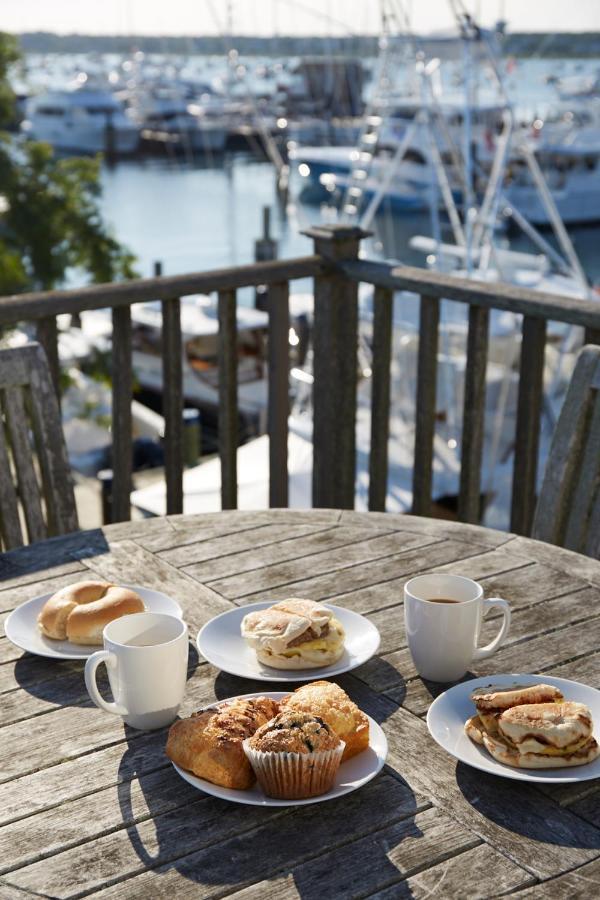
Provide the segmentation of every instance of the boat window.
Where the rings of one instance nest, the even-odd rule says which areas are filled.
[[[111,107],[101,107],[85,107],[86,113],[92,115],[103,115],[108,116],[114,113],[114,109]]]
[[[422,154],[417,150],[413,148],[409,148],[405,153],[403,159],[409,162],[413,162],[420,165],[425,165],[426,160]]]
[[[44,106],[40,106],[37,110],[38,113],[43,115],[50,116],[55,116],[57,117],[64,116],[65,112],[63,108],[58,107]]]

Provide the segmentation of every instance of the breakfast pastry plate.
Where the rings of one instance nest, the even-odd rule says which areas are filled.
[[[5,623],[5,633],[11,642],[22,649],[36,655],[60,659],[86,659],[102,647],[96,645],[86,645],[76,644],[66,640],[55,640],[45,637],[38,628],[37,618],[45,603],[56,592],[51,592],[25,602],[10,613]],[[134,591],[141,597],[148,612],[167,614],[181,618],[182,610],[177,602],[161,592],[135,585],[122,585]]]
[[[570,783],[600,778],[600,757],[585,765],[552,769],[534,769],[516,768],[496,761],[484,747],[473,742],[464,732],[464,723],[477,711],[469,696],[475,688],[492,684],[506,686],[515,683],[523,685],[542,683],[560,688],[566,700],[579,702],[589,706],[594,724],[593,736],[600,744],[600,691],[578,682],[546,675],[518,674],[491,675],[460,683],[439,695],[430,707],[427,716],[427,725],[434,740],[449,753],[460,761],[485,772],[521,781],[549,783]]]
[[[342,657],[332,665],[315,668],[288,670],[272,668],[261,663],[257,658],[255,652],[242,637],[240,629],[242,619],[249,613],[272,606],[276,601],[267,601],[244,606],[227,611],[210,620],[198,633],[197,646],[200,653],[206,660],[223,671],[233,675],[261,681],[280,682],[301,682],[332,677],[351,670],[363,664],[377,652],[380,642],[380,633],[369,619],[353,611],[326,603],[320,604],[331,611],[343,626],[345,633],[345,648]]]
[[[275,799],[266,796],[257,784],[249,790],[238,790],[219,786],[196,776],[172,762],[175,769],[182,778],[196,788],[218,798],[249,805],[265,806],[298,806],[333,800],[358,789],[375,777],[382,768],[386,760],[388,748],[386,736],[380,726],[368,715],[369,725],[369,747],[365,750],[340,765],[333,788],[324,794],[314,797],[296,800]],[[280,700],[289,695],[288,692],[264,692],[241,695],[226,700],[250,699],[263,696],[276,700]]]

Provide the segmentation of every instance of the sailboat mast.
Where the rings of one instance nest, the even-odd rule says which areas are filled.
[[[472,101],[472,75],[471,30],[469,17],[465,16],[461,23],[461,28],[463,43],[464,94],[465,98],[463,129],[463,154],[465,174],[463,209],[466,250],[465,261],[467,276],[472,274],[473,218],[475,213],[473,201],[473,170],[472,147],[472,126],[471,115],[473,106]]]

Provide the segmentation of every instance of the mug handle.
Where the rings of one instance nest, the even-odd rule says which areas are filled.
[[[509,604],[504,599],[498,598],[490,598],[483,601],[484,610],[483,615],[485,616],[487,610],[494,606],[498,607],[502,610],[503,620],[501,628],[498,634],[490,643],[483,647],[474,649],[473,659],[477,660],[489,657],[499,646],[508,633],[511,620],[511,612]]]
[[[110,713],[122,716],[126,716],[128,713],[125,707],[114,702],[108,702],[101,695],[98,690],[96,679],[96,671],[99,665],[104,663],[108,669],[116,669],[118,663],[116,655],[105,650],[93,653],[87,660],[85,667],[85,681],[88,692],[93,702],[100,708]]]

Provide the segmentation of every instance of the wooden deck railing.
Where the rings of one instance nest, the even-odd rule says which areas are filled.
[[[237,507],[237,422],[236,289],[267,284],[269,323],[268,358],[268,430],[270,438],[270,505],[288,505],[288,471],[287,467],[289,282],[307,276],[314,278],[313,506],[353,509],[355,496],[357,369],[357,294],[360,281],[374,285],[373,355],[369,509],[384,510],[387,487],[393,291],[410,290],[420,295],[420,321],[417,369],[415,440],[413,479],[413,513],[427,515],[431,509],[440,301],[443,297],[469,306],[458,515],[462,521],[477,522],[479,514],[487,354],[490,309],[505,310],[523,315],[511,520],[511,530],[524,534],[530,531],[534,507],[547,320],[584,326],[588,342],[600,343],[600,303],[546,294],[510,286],[465,280],[420,269],[358,259],[362,231],[346,225],[309,229],[316,255],[296,259],[261,263],[210,272],[0,298],[0,326],[35,320],[58,387],[57,315],[109,307],[113,310],[113,452],[114,456],[113,519],[126,521],[130,516],[132,424],[130,406],[132,386],[131,304],[158,299],[162,300],[163,332],[163,411],[165,419],[165,470],[168,514],[179,513],[183,509],[182,374],[182,342],[179,299],[188,294],[218,292],[219,344],[219,440],[222,476],[222,508]]]

